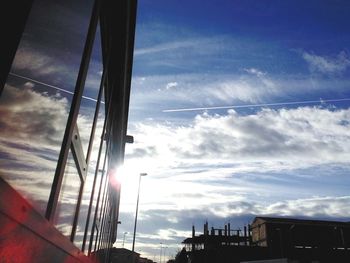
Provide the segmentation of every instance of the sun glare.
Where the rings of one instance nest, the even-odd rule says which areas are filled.
[[[131,162],[125,162],[123,166],[118,167],[115,171],[113,176],[115,179],[117,183],[121,185],[121,198],[124,200],[122,201],[128,203],[131,202],[136,201],[138,182],[140,174],[145,173],[145,171],[141,169],[142,166],[136,164]]]

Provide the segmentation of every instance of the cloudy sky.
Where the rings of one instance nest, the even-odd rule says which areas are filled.
[[[310,1],[166,0],[139,0],[128,133],[134,136],[136,143],[127,146],[125,166],[119,171],[123,181],[117,246],[121,248],[125,231],[125,248],[131,248],[133,226],[139,173],[146,172],[148,176],[142,177],[136,250],[153,259],[159,260],[161,242],[166,256],[176,254],[182,240],[190,235],[192,223],[200,233],[206,219],[210,226],[220,227],[229,221],[235,228],[242,228],[257,215],[307,217],[348,221],[350,216],[350,174],[350,29],[348,25],[349,1]],[[38,0],[33,12],[16,58],[7,87],[1,99],[0,113],[9,118],[1,118],[0,127],[12,141],[0,139],[0,154],[8,159],[2,163],[1,169],[11,170],[7,178],[30,199],[32,194],[26,192],[29,183],[34,186],[49,185],[52,178],[46,175],[44,182],[38,174],[51,174],[63,132],[62,127],[65,123],[81,55],[78,51],[82,49],[91,3],[83,0],[54,2]],[[84,96],[95,98],[101,73],[99,43],[97,39]],[[88,135],[94,101],[84,99],[79,119],[82,138]],[[40,201],[46,200],[49,192],[41,187],[40,196],[32,197],[39,210],[45,207]],[[28,181],[16,181],[16,174],[27,174]],[[41,116],[35,124],[42,129],[34,129],[31,116]],[[34,133],[38,142],[35,146],[28,141]],[[36,174],[31,173],[35,166]]]
[[[122,245],[123,233],[128,232],[125,246],[130,246],[135,208],[138,172],[147,172],[148,176],[142,178],[136,250],[149,252],[159,256],[161,243],[167,245],[166,254],[174,254],[180,241],[189,236],[192,223],[201,233],[203,224],[207,219],[210,226],[219,227],[228,222],[240,229],[257,215],[289,216],[349,220],[350,197],[348,191],[350,184],[350,140],[349,122],[350,112],[350,38],[347,15],[350,10],[350,4],[345,1],[198,1],[176,1],[140,0],[139,4],[130,113],[129,133],[135,137],[135,144],[127,146],[125,170],[135,178],[126,180],[122,189],[121,222],[118,245]]]

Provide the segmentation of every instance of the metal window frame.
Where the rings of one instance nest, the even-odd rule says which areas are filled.
[[[45,216],[50,222],[53,222],[57,205],[60,192],[69,150],[72,140],[72,136],[75,128],[80,106],[90,61],[94,41],[99,17],[100,0],[95,0],[94,3],[91,17],[82,57],[73,97],[65,131],[55,173],[48,203]]]

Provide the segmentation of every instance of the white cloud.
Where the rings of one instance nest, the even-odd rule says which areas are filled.
[[[0,171],[2,175],[11,185],[31,202],[34,203],[39,212],[44,213],[50,190],[58,156],[65,128],[65,123],[68,116],[68,101],[64,98],[58,95],[50,97],[45,93],[40,93],[33,90],[34,85],[28,82],[22,87],[14,87],[6,84],[1,97],[0,110],[1,119],[0,120],[1,133],[0,144],[0,151],[4,157],[2,162]]]
[[[167,82],[166,89],[167,90],[169,90],[170,89],[178,86],[178,83],[176,82],[169,82],[168,84]]]
[[[249,200],[243,201],[233,201],[215,206],[211,205],[208,211],[209,212],[217,216],[228,219],[246,215],[262,216],[275,215],[273,216],[315,217],[319,217],[323,218],[327,217],[340,218],[345,218],[350,216],[349,207],[350,209],[350,196],[326,196],[322,197],[315,197],[307,198],[289,199],[278,201],[274,201],[267,203]]]
[[[41,93],[35,90],[35,86],[31,82],[27,82],[22,86],[14,87],[6,84],[0,100],[0,114],[2,117],[0,120],[1,134],[0,141],[0,153],[3,157],[0,161],[0,171],[1,177],[7,181],[29,201],[33,204],[40,213],[44,215],[51,187],[52,182],[56,167],[68,116],[69,104],[68,100],[58,94],[50,96],[45,92]],[[80,114],[78,117],[78,123],[81,138],[84,149],[86,150],[90,133],[92,117],[84,116]],[[77,194],[77,189],[67,189],[65,198],[61,200],[65,205],[73,202],[72,196]],[[95,142],[90,160],[90,168],[94,169],[93,165],[96,161],[98,143]],[[100,118],[97,125],[95,138],[99,138],[103,124],[103,118]],[[87,181],[89,183],[91,174],[89,174]],[[83,199],[83,206],[86,202]]]
[[[308,166],[317,164],[347,162],[350,157],[350,133],[347,122],[350,117],[350,110],[335,110],[307,107],[301,107],[296,109],[282,109],[278,110],[264,109],[256,114],[243,116],[231,109],[226,116],[204,114],[198,115],[190,125],[179,127],[163,124],[139,124],[132,132],[135,136],[135,143],[129,153],[129,157],[135,155],[140,158],[140,153],[143,152],[158,163],[185,162],[204,160],[209,163],[226,162],[234,163],[245,162],[269,162],[269,167],[275,167],[271,162],[281,165],[286,165],[295,168]]]
[[[59,72],[67,72],[67,68],[62,65],[60,60],[54,58],[42,52],[29,48],[23,48],[18,49],[12,66],[14,70],[29,70],[33,71],[37,74],[42,75],[46,75]]]
[[[4,138],[14,143],[20,143],[38,145],[38,147],[43,147],[43,146],[51,148],[53,144],[55,148],[60,147],[61,140],[63,136],[65,125],[68,115],[68,103],[67,99],[59,96],[49,96],[45,93],[41,94],[29,88],[17,88],[7,85],[6,86],[1,98],[0,110],[2,118],[1,119],[1,130]],[[35,144],[31,143],[35,140]]]
[[[122,214],[127,213],[132,217],[135,206],[137,176],[138,172],[147,171],[148,176],[142,179],[141,204],[139,214],[140,225],[144,226],[140,231],[145,239],[147,235],[153,240],[148,243],[154,243],[157,238],[167,240],[171,235],[168,229],[188,230],[194,222],[203,221],[209,218],[209,223],[228,220],[239,221],[238,225],[251,222],[252,218],[257,215],[292,216],[306,216],[322,218],[343,218],[349,216],[350,198],[347,194],[346,186],[350,183],[347,177],[350,166],[350,134],[349,127],[350,109],[334,110],[312,107],[301,107],[294,109],[282,109],[278,110],[266,109],[251,115],[240,115],[231,109],[226,115],[206,114],[198,115],[189,125],[177,126],[170,123],[161,124],[152,121],[134,126],[130,131],[135,137],[135,144],[127,146],[126,166],[132,167],[128,174],[131,178],[134,173],[135,180],[123,185],[122,189],[121,210]],[[179,241],[183,240],[186,236],[178,237]],[[343,189],[339,189],[339,184],[344,185]]]
[[[258,69],[254,68],[247,68],[249,69],[244,69],[245,71],[251,74],[255,75],[259,77],[261,77],[267,74],[266,72],[263,72]]]
[[[300,215],[312,217],[319,216],[323,216],[337,217],[341,218],[350,217],[350,196],[343,196],[341,197],[317,197],[305,199],[300,199],[284,201],[279,202],[269,205],[265,211],[264,210],[265,214],[275,214],[285,216],[293,216]]]
[[[350,58],[347,52],[343,51],[341,51],[337,56],[333,57],[329,57],[321,56],[306,52],[303,52],[302,56],[304,60],[308,63],[311,70],[313,71],[317,71],[323,73],[341,73],[345,71],[350,65]]]

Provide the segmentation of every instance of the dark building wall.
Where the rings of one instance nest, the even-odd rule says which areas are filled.
[[[309,260],[308,262],[312,260],[324,260],[320,262],[350,262],[350,252],[348,243],[350,226],[348,223],[331,221],[305,220],[282,218],[256,218],[252,224],[253,244],[260,246],[267,246],[271,258],[281,257],[285,257],[297,259]]]
[[[1,57],[0,64],[0,96],[1,94],[9,72],[19,43],[30,11],[33,1],[34,0],[3,0],[0,4],[0,8],[3,12],[2,19],[6,17],[7,21],[1,20],[1,40],[2,40],[0,56]],[[6,9],[6,16],[5,14]]]

